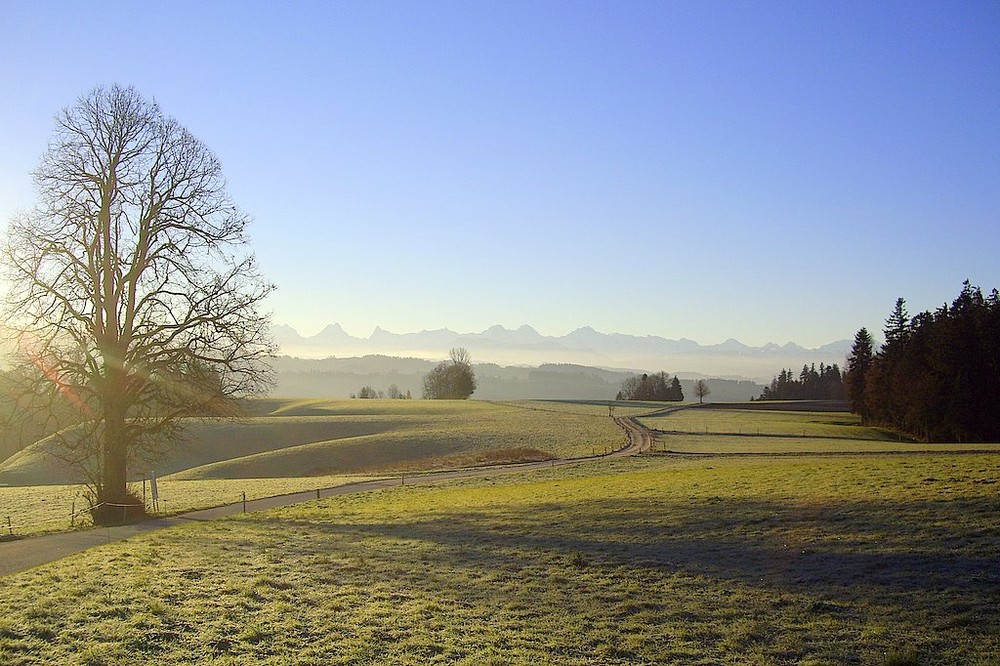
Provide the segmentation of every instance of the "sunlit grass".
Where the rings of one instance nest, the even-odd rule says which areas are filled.
[[[913,455],[888,457],[648,459],[607,461],[539,472],[524,478],[500,476],[433,487],[419,486],[333,498],[268,512],[140,536],[4,579],[0,594],[0,663],[205,663],[356,664],[360,663],[561,664],[691,663],[696,664],[879,664],[891,653],[913,652],[924,663],[990,664],[1000,650],[996,593],[999,541],[996,455]]]
[[[1000,444],[965,445],[952,443],[934,444],[904,441],[880,429],[862,426],[858,417],[849,413],[735,409],[708,406],[679,410],[659,416],[639,417],[643,424],[657,431],[655,450],[683,453],[752,454],[799,453],[877,453],[900,452],[1000,451]]]
[[[681,403],[630,401],[626,402],[616,401],[507,401],[499,404],[503,404],[530,410],[585,415],[597,417],[607,417],[609,413],[609,406],[613,407],[613,414],[620,417],[625,416],[635,416],[677,406]]]
[[[375,473],[594,455],[620,446],[622,435],[605,410],[566,403],[539,403],[544,409],[525,409],[525,405],[471,401],[387,400],[269,400],[252,403],[248,410],[255,415],[237,419],[192,419],[185,424],[189,442],[174,445],[167,454],[147,466],[163,476],[181,471],[186,478],[223,478]],[[0,482],[12,478],[16,484],[68,482],[67,473],[35,446],[0,465]]]
[[[870,440],[834,439],[819,437],[804,438],[788,436],[782,437],[777,436],[733,435],[701,435],[694,433],[657,434],[655,446],[655,451],[697,454],[738,454],[753,455],[757,454],[858,453],[875,453],[886,454],[900,452],[946,453],[967,450],[1000,452],[1000,444],[931,444]]]
[[[361,415],[380,416],[384,415],[401,416],[446,416],[476,413],[488,408],[492,403],[473,400],[433,400],[341,399],[321,399],[275,399],[259,401],[271,408],[267,415],[272,416],[357,416]]]
[[[609,417],[575,411],[570,404],[567,409],[531,409],[502,403],[430,401],[357,400],[334,403],[330,408],[344,411],[356,409],[358,418],[366,419],[382,410],[390,410],[402,405],[395,413],[385,412],[383,431],[376,434],[305,443],[245,456],[231,456],[226,460],[190,469],[177,476],[187,478],[226,478],[312,474],[397,472],[588,456],[615,449],[622,444],[623,434]],[[321,416],[263,417],[268,421],[288,418],[293,420],[326,418]],[[328,409],[312,404],[304,409]]]
[[[698,407],[678,411],[665,416],[640,419],[644,424],[653,429],[682,432],[742,435],[784,435],[881,440],[887,438],[883,432],[873,428],[862,427],[857,415],[841,412],[817,412],[783,411]]]
[[[57,485],[53,486],[18,486],[12,487],[0,486],[0,536],[9,535],[20,536],[48,532],[69,530],[74,525],[79,526],[92,524],[83,516],[71,517],[74,511],[81,511],[87,506],[84,497],[85,488],[81,485]],[[8,529],[8,518],[12,527]]]
[[[193,442],[178,447],[168,459],[157,464],[184,470],[159,478],[160,510],[172,513],[239,501],[244,491],[252,498],[342,484],[344,475],[367,476],[600,454],[622,445],[624,435],[607,416],[607,407],[569,403],[491,403],[472,401],[333,400],[259,400],[254,407],[259,415],[235,420],[194,420],[189,424]],[[71,522],[72,510],[82,511],[86,504],[82,485],[0,486],[0,535],[6,530],[6,516],[11,516],[11,532],[17,535],[64,530],[90,522],[84,513]],[[44,470],[51,464],[36,453],[36,463]],[[133,485],[140,495],[142,484]]]
[[[339,486],[372,477],[351,475],[313,477],[224,479],[206,480],[181,480],[166,478],[158,479],[159,515],[172,515],[183,512],[241,502],[245,492],[247,501],[282,494]],[[11,533],[16,536],[21,536],[91,527],[92,523],[86,510],[85,487],[81,485],[59,485],[55,486],[28,486],[0,487],[0,536]],[[132,483],[130,488],[143,498],[142,483]],[[151,488],[147,486],[145,498],[148,507],[152,510]],[[7,517],[11,517],[11,527],[8,533]],[[71,519],[73,510],[77,515]]]

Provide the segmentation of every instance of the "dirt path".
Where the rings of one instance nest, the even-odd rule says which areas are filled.
[[[564,459],[482,468],[469,468],[437,472],[418,473],[257,499],[181,514],[174,516],[154,519],[130,525],[76,531],[31,537],[0,543],[0,576],[12,574],[71,555],[95,546],[125,539],[138,534],[171,527],[193,521],[206,521],[247,512],[255,512],[294,504],[329,496],[376,490],[394,486],[426,484],[444,481],[523,472],[572,464],[599,458],[628,456],[651,450],[652,435],[632,417],[614,418],[628,438],[623,447],[603,456]]]
[[[625,432],[628,442],[625,447],[611,454],[617,456],[626,456],[652,451],[654,441],[652,432],[638,421],[636,417],[615,417],[615,422]]]

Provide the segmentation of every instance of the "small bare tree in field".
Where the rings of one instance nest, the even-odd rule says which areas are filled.
[[[249,220],[229,199],[218,160],[198,139],[129,86],[96,88],[57,115],[54,136],[34,175],[39,200],[34,210],[12,220],[5,248],[5,268],[10,288],[6,299],[8,324],[13,328],[18,360],[19,399],[25,413],[72,405],[75,424],[58,433],[60,455],[84,473],[96,505],[129,504],[125,477],[130,464],[155,453],[176,434],[181,416],[224,412],[235,398],[258,393],[270,380],[266,360],[274,351],[261,303],[274,287],[259,276],[244,233]],[[123,515],[121,509],[94,512],[95,520],[103,523]]]
[[[694,383],[694,395],[699,399],[699,403],[703,403],[704,398],[710,394],[711,392],[707,383],[705,380],[699,379]]]

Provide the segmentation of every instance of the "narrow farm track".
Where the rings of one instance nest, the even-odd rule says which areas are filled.
[[[409,474],[257,499],[150,520],[135,524],[45,535],[4,542],[0,542],[0,576],[8,575],[63,558],[87,549],[147,532],[172,527],[193,521],[208,521],[245,512],[250,513],[299,503],[330,496],[372,491],[400,485],[414,485],[503,474],[522,473],[535,470],[579,463],[586,460],[634,455],[652,450],[653,434],[632,417],[616,417],[615,421],[626,435],[625,445],[604,455],[489,467],[465,468],[445,471]]]
[[[632,455],[652,451],[654,439],[653,433],[639,422],[636,417],[615,417],[616,424],[625,432],[627,439],[627,445],[612,454],[617,457]]]

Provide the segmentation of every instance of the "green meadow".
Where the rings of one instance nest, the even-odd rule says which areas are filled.
[[[245,478],[364,473],[464,466],[486,462],[518,462],[589,455],[620,444],[620,431],[608,417],[606,406],[553,403],[493,403],[477,401],[377,400],[261,400],[250,404],[247,416],[239,418],[189,419],[184,423],[184,439],[173,443],[155,464],[135,462],[133,469],[154,469],[160,477],[176,474],[180,478]],[[44,454],[45,441],[31,446],[0,464],[0,483],[23,485],[72,482],[71,476]]]
[[[707,431],[712,433],[741,434],[783,435],[880,440],[887,438],[881,431],[860,426],[860,420],[856,415],[839,412],[786,411],[758,409],[740,409],[716,407],[709,404],[704,406],[693,406],[666,415],[643,418],[643,422],[650,428],[686,433],[696,433]]]
[[[187,441],[177,443],[154,467],[158,474],[162,513],[174,513],[241,501],[243,491],[251,498],[333,486],[364,478],[428,470],[493,465],[589,456],[617,448],[623,443],[623,433],[608,416],[608,406],[577,403],[398,400],[261,400],[250,403],[247,416],[236,419],[191,419],[186,425]],[[72,475],[44,453],[44,442],[31,446],[0,465],[0,487],[0,525],[6,533],[6,517],[11,516],[13,533],[21,535],[70,529],[70,512],[84,508],[83,486],[72,483]],[[641,413],[645,405],[622,407],[623,413]],[[142,493],[141,475],[133,474],[135,492]],[[80,516],[75,524],[89,525],[87,516]]]
[[[621,404],[615,415],[635,415],[658,432],[658,450],[687,448],[683,453],[581,461],[572,465],[429,485],[411,485],[316,500],[279,509],[147,533],[0,579],[0,664],[138,664],[162,663],[279,664],[994,664],[1000,651],[1000,457],[996,446],[923,445],[895,441],[842,413],[738,410],[707,407]],[[216,445],[241,456],[193,465],[161,480],[163,497],[187,496],[191,508],[235,501],[248,488],[248,497],[345,483],[359,476],[300,474],[305,460],[335,461],[331,451],[350,443],[370,457],[367,469],[394,473],[417,466],[491,465],[505,458],[573,457],[622,442],[604,404],[548,402],[260,401],[244,420],[251,428]],[[39,506],[69,498],[75,486],[0,488],[0,501],[31,492]],[[247,434],[264,424],[296,431],[271,450]],[[379,431],[293,443],[323,422],[333,431],[377,427]],[[399,454],[409,445],[420,455]]]
[[[919,455],[907,457],[846,456],[688,459],[661,457],[586,462],[570,468],[328,498],[291,507],[142,535],[5,578],[0,593],[0,662],[7,664],[65,663],[94,664],[202,663],[227,664],[531,663],[560,664],[690,663],[695,664],[994,663],[1000,647],[996,601],[1000,578],[997,482],[1000,472],[995,455]]]
[[[159,504],[159,515],[173,515],[184,512],[241,502],[245,493],[247,501],[276,495],[334,487],[371,478],[363,475],[338,475],[334,476],[195,480],[168,478],[158,480]],[[11,517],[11,532],[18,536],[67,531],[72,527],[89,528],[92,524],[86,511],[85,489],[79,485],[0,486],[0,538],[7,533],[7,516]],[[135,483],[132,487],[142,496],[142,483]],[[78,513],[72,521],[70,515],[74,510]],[[147,490],[147,502],[151,502],[150,491]]]
[[[976,451],[1000,452],[999,444],[930,444],[905,440],[881,429],[862,426],[857,416],[850,413],[769,409],[766,402],[759,410],[749,406],[738,408],[725,405],[693,405],[663,414],[652,413],[638,419],[647,427],[655,431],[658,450],[694,454],[733,454],[854,453],[880,453]]]

